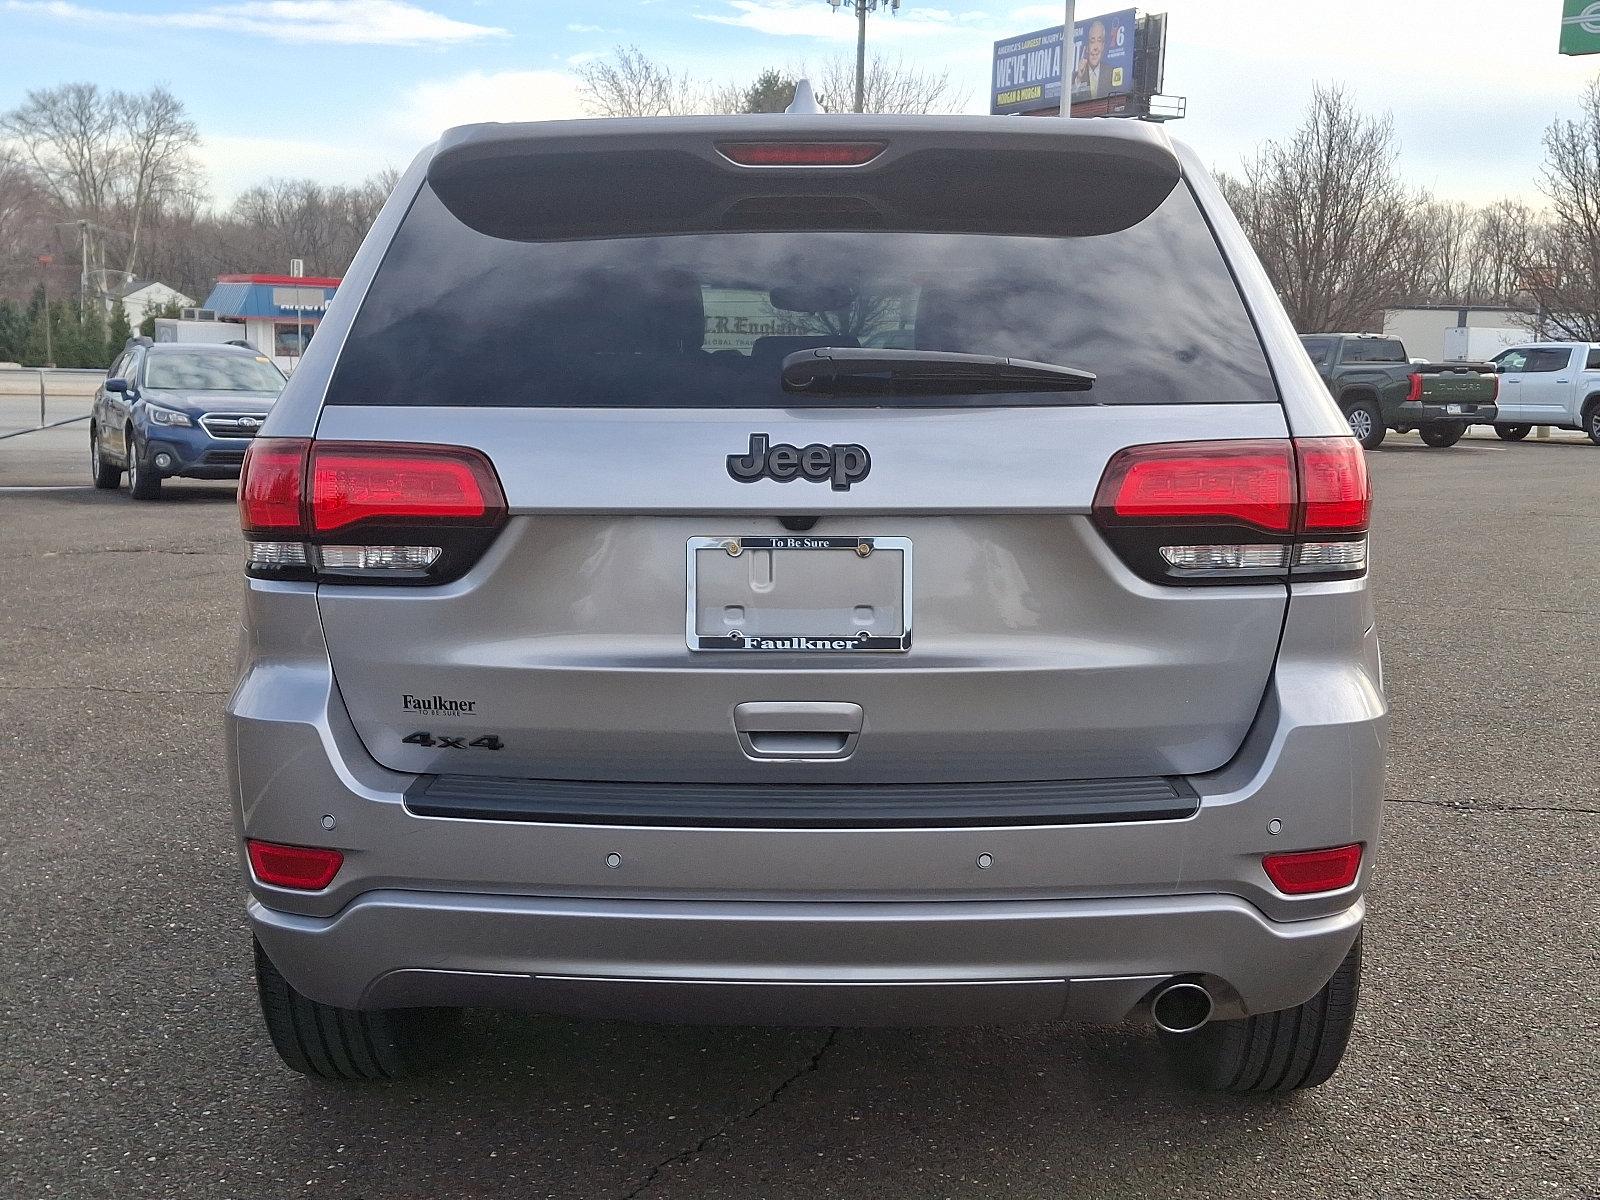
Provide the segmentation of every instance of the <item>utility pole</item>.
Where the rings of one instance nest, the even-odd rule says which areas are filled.
[[[866,27],[868,7],[868,0],[856,0],[858,32],[857,44],[854,113],[860,114],[864,112],[865,96],[865,61]]]
[[[122,235],[122,231],[110,228],[84,218],[55,223],[54,228],[74,227],[80,232],[80,319],[87,316],[91,274],[90,261],[90,250],[94,235]]]
[[[41,291],[43,299],[43,311],[45,335],[45,366],[54,367],[51,334],[50,307],[48,292],[48,269],[54,259],[50,254],[39,256],[38,261],[41,268]]]
[[[1059,115],[1063,117],[1071,117],[1071,94],[1076,65],[1075,57],[1075,0],[1064,0],[1064,23],[1063,30],[1061,102]]]
[[[868,14],[882,7],[892,11],[898,11],[902,0],[848,0],[855,11],[857,26],[855,93],[853,111],[862,114],[865,109],[865,58],[867,19]],[[836,11],[846,4],[847,0],[828,0],[831,7]]]
[[[86,315],[89,290],[89,223],[86,219],[78,221],[81,237],[80,305],[80,319]]]

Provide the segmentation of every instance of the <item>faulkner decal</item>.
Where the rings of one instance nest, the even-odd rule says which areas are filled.
[[[763,478],[784,482],[800,478],[815,482],[830,481],[833,489],[843,491],[868,476],[872,461],[866,449],[858,444],[811,444],[802,448],[784,443],[771,446],[769,434],[751,434],[748,453],[727,455],[727,470],[731,477],[740,482],[755,482]]]
[[[417,696],[403,693],[403,709],[408,712],[437,713],[474,713],[477,701],[473,700],[464,700],[448,698],[437,695],[429,696]]]
[[[872,638],[865,633],[840,638],[792,636],[768,637],[735,633],[731,635],[733,640],[744,648],[752,650],[793,651],[847,651],[865,647],[871,644]]]

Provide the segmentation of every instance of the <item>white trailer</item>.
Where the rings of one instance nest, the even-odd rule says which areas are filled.
[[[154,322],[154,341],[158,343],[200,343],[221,344],[237,341],[246,342],[246,330],[244,324],[236,321],[200,320],[157,317]]]
[[[1526,342],[1530,336],[1528,330],[1511,327],[1455,327],[1444,330],[1444,362],[1486,362],[1506,348]]]

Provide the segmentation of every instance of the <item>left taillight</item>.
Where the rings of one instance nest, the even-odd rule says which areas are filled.
[[[239,493],[241,525],[249,546],[248,574],[260,578],[399,585],[436,584],[459,578],[475,563],[506,521],[505,498],[492,464],[480,451],[465,447],[386,443],[315,442],[307,439],[256,439],[246,453]]]
[[[1352,437],[1175,443],[1128,447],[1112,457],[1102,476],[1093,506],[1093,520],[1124,561],[1145,578],[1167,584],[1209,585],[1289,578],[1304,579],[1349,578],[1366,572],[1370,491],[1362,450]]]

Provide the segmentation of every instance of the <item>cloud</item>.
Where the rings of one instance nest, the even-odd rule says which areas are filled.
[[[3,10],[92,25],[116,24],[217,31],[258,36],[282,41],[366,45],[419,45],[460,43],[508,35],[506,30],[459,21],[405,0],[248,0],[226,5],[214,4],[183,10],[155,13],[94,8],[64,0],[4,0]]]
[[[807,37],[830,41],[853,42],[856,37],[856,23],[847,4],[834,11],[819,0],[723,0],[724,6],[733,12],[695,13],[696,19],[717,24],[739,27],[769,36]],[[946,35],[979,14],[964,14],[960,17],[942,9],[922,10],[907,7],[896,13],[881,11],[869,17],[869,39],[895,40],[923,35]]]
[[[487,72],[474,71],[449,79],[426,81],[414,86],[396,118],[397,129],[419,145],[432,140],[449,127],[484,121],[505,122],[572,118],[584,116],[578,97],[578,79],[569,73],[547,70]]]
[[[591,24],[574,23],[570,23],[565,26],[567,31],[575,33],[597,33],[604,32],[603,27]]]

